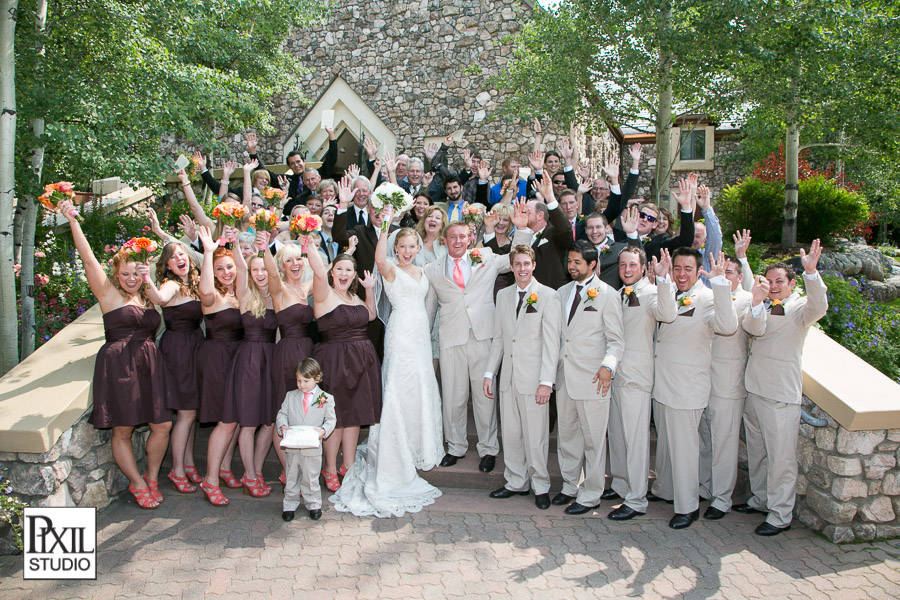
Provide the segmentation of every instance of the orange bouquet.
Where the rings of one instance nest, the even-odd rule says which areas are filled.
[[[261,191],[261,195],[269,201],[272,202],[277,200],[279,202],[286,197],[286,193],[282,189],[273,187],[267,187]]]
[[[323,222],[319,216],[310,214],[303,214],[305,215],[300,215],[291,220],[290,225],[290,230],[300,235],[308,235],[313,232],[321,229]]]
[[[149,263],[152,258],[153,253],[157,252],[158,244],[154,241],[145,237],[135,237],[128,240],[122,247],[120,251],[123,255],[127,257],[129,261],[134,261],[144,263]]]
[[[279,219],[278,215],[275,211],[267,209],[260,209],[250,216],[250,222],[257,231],[271,231],[277,228]],[[261,258],[264,256],[265,248],[261,248],[258,252],[257,256]]]
[[[64,200],[74,200],[75,195],[72,182],[61,181],[61,182],[48,184],[44,186],[45,193],[38,197],[39,202],[46,208],[53,211],[58,211],[59,203]],[[79,215],[75,214],[77,220],[84,221]]]
[[[471,204],[464,207],[462,213],[464,223],[469,224],[473,223],[477,226],[480,226],[484,219],[484,208],[479,204]]]
[[[247,208],[243,205],[239,203],[231,201],[226,201],[215,206],[212,212],[212,217],[216,219],[227,226],[234,227],[238,226],[242,219],[247,216],[248,212]],[[220,237],[217,241],[218,245],[222,246],[225,242],[224,238]]]

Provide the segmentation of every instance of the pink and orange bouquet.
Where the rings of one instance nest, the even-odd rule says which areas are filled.
[[[273,187],[267,187],[259,193],[270,202],[274,203],[276,201],[280,203],[286,196],[286,193],[282,189]]]
[[[145,263],[149,263],[154,253],[158,250],[158,243],[146,237],[134,237],[125,242],[120,251],[130,261]]]
[[[257,231],[271,231],[277,228],[279,219],[278,215],[275,211],[267,209],[260,209],[250,216],[250,222]],[[261,258],[264,256],[265,248],[261,248],[258,252],[257,256]]]
[[[60,182],[48,184],[44,187],[45,193],[38,197],[39,202],[48,210],[59,211],[59,203],[65,200],[73,201],[75,196],[73,185],[71,182],[62,181]],[[76,214],[76,219],[83,221],[81,217]]]
[[[480,226],[484,219],[484,208],[479,204],[471,204],[464,207],[462,213],[463,220],[466,224],[470,224],[474,223],[476,226]]]
[[[226,201],[215,206],[212,212],[212,217],[216,219],[226,226],[237,227],[243,218],[247,216],[248,210],[245,206],[239,203],[231,201]],[[222,246],[225,242],[224,238],[220,237],[217,241],[218,245]]]
[[[305,215],[300,215],[291,220],[290,225],[290,230],[300,235],[308,235],[313,232],[321,229],[323,223],[321,218],[319,216],[310,214],[303,214]]]

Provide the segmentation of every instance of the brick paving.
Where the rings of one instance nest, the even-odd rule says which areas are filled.
[[[897,541],[835,546],[800,525],[776,538],[762,539],[751,533],[760,518],[733,514],[718,522],[698,522],[686,531],[675,532],[666,527],[672,507],[654,504],[647,516],[623,523],[612,523],[604,517],[613,505],[605,505],[590,517],[569,517],[558,506],[540,512],[529,498],[490,500],[482,490],[447,489],[438,502],[421,513],[398,519],[361,519],[334,511],[327,500],[322,520],[310,522],[301,508],[292,524],[281,521],[280,492],[258,501],[229,490],[230,507],[215,510],[197,495],[181,496],[167,492],[165,504],[155,511],[142,511],[130,499],[117,501],[98,515],[98,581],[23,581],[21,557],[0,557],[0,598],[232,598],[442,598],[599,598],[624,596],[654,598],[900,598],[900,548]]]

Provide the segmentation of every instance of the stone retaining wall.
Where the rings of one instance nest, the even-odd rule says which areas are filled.
[[[838,543],[900,537],[900,469],[897,465],[900,460],[900,429],[865,431],[851,431],[844,428],[804,396],[803,408],[813,416],[827,419],[827,426],[818,428],[801,423],[798,444],[799,472],[797,490],[798,497],[795,512],[799,520],[811,528],[820,532],[831,541]]]
[[[113,460],[110,446],[111,430],[95,429],[87,420],[92,411],[88,410],[73,427],[65,431],[53,447],[47,453],[0,452],[0,464],[9,469],[3,474],[11,482],[13,493],[29,506],[46,507],[105,507],[119,494],[127,490],[128,482]],[[134,452],[140,468],[144,467],[144,447],[150,429],[141,426],[133,437]],[[0,527],[0,555],[17,551],[8,525]]]

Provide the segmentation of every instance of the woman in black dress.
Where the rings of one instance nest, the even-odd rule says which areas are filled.
[[[381,370],[375,348],[366,334],[368,323],[376,318],[374,278],[368,271],[364,278],[358,281],[356,262],[350,255],[341,254],[336,257],[329,272],[318,253],[314,250],[306,255],[314,274],[313,285],[314,313],[317,320],[320,339],[314,350],[313,356],[322,366],[324,377],[321,387],[334,396],[337,424],[333,432],[324,442],[325,465],[322,472],[328,489],[335,492],[340,487],[338,476],[346,473],[353,464],[361,426],[379,423],[381,408]],[[355,293],[358,283],[367,289],[365,304]],[[337,458],[339,450],[343,452],[342,465],[337,470]],[[307,239],[302,239],[303,248],[309,243]]]
[[[166,328],[159,343],[159,348],[164,360],[170,392],[168,408],[177,411],[177,419],[171,433],[171,446],[173,466],[168,475],[174,489],[182,493],[196,492],[195,484],[201,481],[194,464],[193,449],[197,415],[200,399],[197,357],[203,344],[204,336],[200,327],[203,317],[199,292],[199,269],[181,242],[170,242],[165,245],[157,262],[156,277],[159,287],[149,278],[146,291],[150,300],[161,307]],[[150,268],[143,264],[140,270],[142,275]]]
[[[313,319],[313,309],[307,302],[313,281],[302,282],[305,269],[305,263],[300,245],[291,243],[281,247],[273,258],[270,251],[265,253],[265,266],[269,276],[268,290],[271,294],[281,335],[280,339],[276,345],[271,369],[276,406],[280,406],[288,392],[296,388],[296,370],[301,362],[312,355],[313,342],[309,334],[309,328]],[[273,443],[276,453],[282,465],[282,473],[279,479],[284,484],[285,454],[280,445],[281,438],[273,428]]]
[[[162,359],[153,338],[162,320],[145,294],[143,278],[138,274],[138,264],[120,251],[112,258],[112,268],[109,278],[94,255],[77,219],[71,201],[62,201],[58,208],[69,222],[75,246],[84,264],[86,278],[101,307],[106,340],[96,356],[93,385],[93,411],[89,421],[97,428],[112,428],[111,448],[114,461],[129,481],[129,490],[141,508],[156,508],[163,499],[157,487],[159,470],[167,448],[171,424],[171,413],[167,407],[168,393]],[[135,426],[149,423],[150,433],[146,443],[147,470],[143,475],[139,472],[132,445],[132,436]]]

